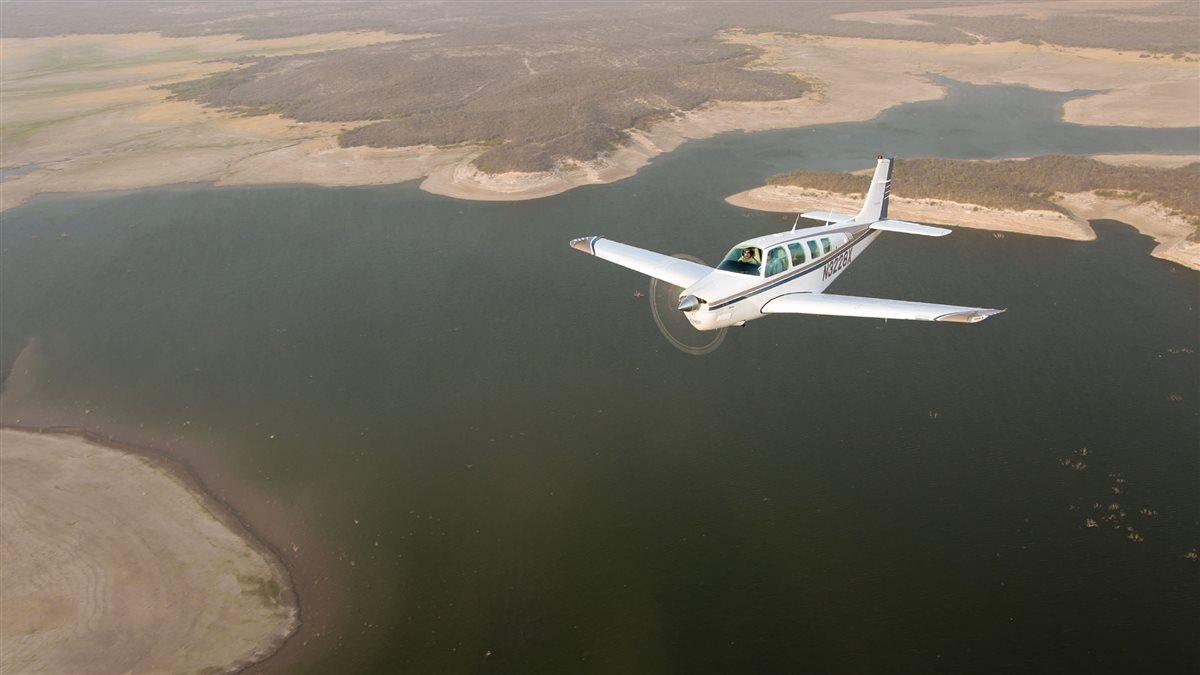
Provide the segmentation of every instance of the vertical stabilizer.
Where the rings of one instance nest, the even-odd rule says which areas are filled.
[[[889,196],[891,184],[893,159],[878,155],[876,168],[863,206],[856,218],[856,222],[860,224],[868,224],[887,218]]]

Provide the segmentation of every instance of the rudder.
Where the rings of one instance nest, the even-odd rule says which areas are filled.
[[[893,158],[885,158],[882,154],[877,156],[877,165],[863,206],[856,218],[856,222],[860,224],[867,224],[887,218],[889,197],[891,184]]]

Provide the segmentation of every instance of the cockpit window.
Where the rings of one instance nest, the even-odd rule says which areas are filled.
[[[762,261],[760,248],[749,246],[739,246],[733,248],[718,267],[718,269],[728,271],[758,276]]]
[[[783,246],[777,246],[769,251],[765,271],[765,276],[768,277],[784,272],[788,269],[788,257]]]

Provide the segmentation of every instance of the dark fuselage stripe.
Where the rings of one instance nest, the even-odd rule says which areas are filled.
[[[827,255],[824,259],[815,262],[806,267],[795,268],[781,277],[742,292],[739,295],[722,299],[713,303],[709,306],[709,310],[716,310],[728,305],[748,298],[770,289],[798,278],[823,267],[837,257],[835,251]],[[862,241],[873,231],[868,227],[845,244],[842,249],[850,249],[858,243]]]

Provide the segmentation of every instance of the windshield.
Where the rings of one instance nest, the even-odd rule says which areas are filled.
[[[761,249],[750,246],[738,246],[733,248],[718,267],[717,269],[758,276],[761,264]]]

